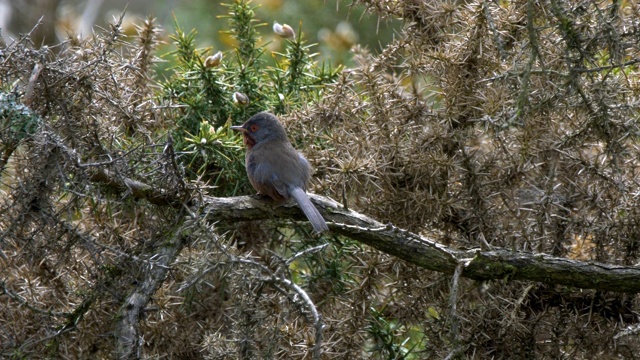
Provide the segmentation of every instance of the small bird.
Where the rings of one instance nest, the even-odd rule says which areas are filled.
[[[320,233],[329,229],[322,216],[311,202],[306,193],[306,186],[309,180],[312,169],[309,163],[304,156],[295,150],[288,139],[285,131],[276,116],[268,112],[261,112],[251,117],[243,126],[232,126],[231,129],[242,132],[247,150],[245,159],[247,174],[250,182],[259,194],[266,195],[278,202],[284,201],[293,198],[311,223],[315,231]]]

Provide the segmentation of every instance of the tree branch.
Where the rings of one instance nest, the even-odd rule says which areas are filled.
[[[313,202],[328,222],[332,232],[361,242],[389,254],[429,270],[453,274],[458,263],[464,263],[463,277],[479,280],[493,280],[502,279],[532,281],[584,288],[626,293],[640,293],[640,266],[623,266],[573,260],[539,253],[516,252],[499,248],[484,251],[480,249],[462,250],[453,249],[438,243],[436,239],[412,233],[389,224],[385,225],[360,213],[346,209],[340,204],[325,197],[309,194]],[[277,204],[265,199],[248,196],[226,198],[203,197],[203,215],[207,220],[217,222],[229,222],[286,219],[305,220],[304,216],[294,203]],[[94,175],[91,179],[118,189],[130,191],[134,197],[145,198],[157,205],[172,206],[185,203],[177,198],[173,199],[174,193],[162,191],[137,181],[117,178],[103,170]]]
[[[177,208],[181,208],[185,202],[177,196],[176,192],[167,191],[155,188],[145,183],[135,180],[123,177],[111,171],[104,169],[100,169],[91,175],[91,181],[104,184],[108,187],[123,192],[128,191],[135,199],[145,199],[154,205],[163,206],[171,206]]]
[[[422,267],[429,270],[452,274],[459,263],[464,263],[463,277],[479,280],[496,280],[500,279],[534,281],[576,287],[627,293],[640,293],[640,266],[623,266],[579,261],[537,253],[516,252],[499,248],[487,251],[479,249],[463,250],[453,249],[438,243],[436,240],[400,229],[392,225],[385,225],[360,213],[345,209],[337,202],[317,195],[309,194],[313,202],[328,222],[332,232],[357,240],[381,251]],[[276,204],[272,202],[245,196],[244,197],[224,198],[205,197],[203,214],[211,221],[227,222],[289,218],[300,220],[305,219],[301,211],[293,204]]]
[[[146,264],[146,275],[139,284],[137,284],[125,300],[123,304],[118,312],[116,329],[115,333],[116,341],[117,359],[137,359],[141,358],[140,352],[142,345],[142,338],[139,332],[139,326],[138,321],[142,316],[151,297],[163,283],[169,271],[170,267],[186,243],[186,236],[184,233],[184,227],[180,227],[171,238],[164,242],[156,254],[153,257],[156,263]]]

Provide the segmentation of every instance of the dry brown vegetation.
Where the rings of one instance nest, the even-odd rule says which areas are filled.
[[[468,358],[638,358],[639,298],[635,293],[611,292],[501,278],[478,283],[452,274],[429,271],[342,236],[312,237],[305,225],[282,220],[214,224],[203,212],[209,190],[199,178],[189,177],[168,133],[184,113],[174,100],[158,96],[151,74],[157,30],[150,19],[141,26],[139,43],[121,43],[117,24],[89,42],[70,41],[55,48],[34,48],[27,36],[0,49],[1,110],[0,266],[0,357],[7,358],[295,358],[385,359]],[[380,221],[430,237],[451,248],[506,249],[527,254],[544,253],[582,263],[597,262],[637,269],[640,258],[639,170],[640,166],[640,9],[635,1],[371,1],[356,1],[382,19],[403,19],[402,31],[378,53],[355,47],[356,65],[343,71],[317,100],[282,116],[292,140],[316,168],[314,189]]]

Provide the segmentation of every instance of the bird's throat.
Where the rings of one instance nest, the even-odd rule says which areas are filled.
[[[246,133],[243,134],[244,141],[243,141],[245,146],[249,149],[251,149],[256,143],[257,142]]]

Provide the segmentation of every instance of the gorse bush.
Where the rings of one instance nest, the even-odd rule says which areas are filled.
[[[306,45],[302,31],[283,38],[287,50],[283,53],[273,53],[276,65],[271,65],[265,60],[267,44],[261,43],[258,29],[264,25],[254,18],[254,10],[249,1],[237,1],[227,5],[230,14],[220,17],[228,21],[229,33],[235,41],[235,48],[229,51],[217,51],[196,48],[196,31],[184,32],[175,20],[176,32],[171,38],[177,48],[172,54],[174,64],[173,73],[163,84],[163,101],[174,109],[177,122],[174,137],[178,151],[185,151],[182,159],[191,178],[199,178],[215,186],[214,193],[220,195],[234,195],[237,190],[248,191],[247,183],[239,156],[242,152],[238,151],[239,137],[225,130],[230,124],[241,123],[257,112],[268,110],[280,115],[302,107],[326,93],[324,86],[331,83],[336,79],[340,69],[318,64],[312,60],[311,45]]]
[[[186,31],[176,18],[168,69],[158,82],[154,70],[160,33],[152,17],[141,22],[137,39],[125,39],[119,19],[86,42],[73,37],[59,46],[37,49],[27,34],[0,49],[0,358],[132,358],[141,357],[271,359],[581,358],[638,356],[638,294],[573,288],[569,271],[564,283],[524,281],[512,275],[532,272],[530,264],[554,254],[557,264],[614,269],[623,275],[637,270],[640,255],[638,197],[640,86],[640,9],[635,2],[563,1],[354,1],[379,19],[403,22],[393,41],[378,50],[353,47],[354,65],[346,70],[314,62],[313,46],[305,41],[304,26],[273,26],[282,36],[279,51],[269,51],[261,33],[274,30],[256,20],[251,2],[240,0],[228,4],[223,20],[235,46],[230,49],[198,49],[196,31]],[[279,114],[295,147],[303,152],[315,169],[311,190],[338,200],[343,205],[325,208],[333,232],[313,237],[309,224],[278,216],[280,210],[295,218],[295,209],[234,195],[253,194],[244,172],[242,139],[228,129],[264,109]],[[453,277],[394,257],[407,244],[418,254],[426,246],[464,254]],[[519,261],[501,264],[504,276],[483,282],[468,280],[468,263],[507,253]],[[344,208],[359,211],[391,225],[371,228],[349,221]],[[383,233],[395,233],[400,240],[379,251],[354,240],[379,239]],[[433,245],[405,229],[435,240]],[[359,236],[338,236],[344,228]]]

